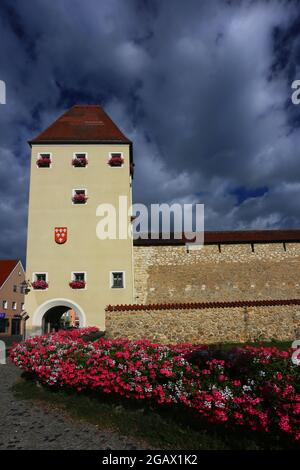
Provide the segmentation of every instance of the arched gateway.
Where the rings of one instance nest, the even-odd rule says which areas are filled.
[[[58,329],[60,320],[63,315],[71,310],[75,313],[75,315],[78,320],[80,329],[86,325],[86,317],[84,312],[80,306],[76,303],[68,299],[62,298],[52,299],[45,302],[37,308],[33,316],[32,324],[35,334],[43,334]]]

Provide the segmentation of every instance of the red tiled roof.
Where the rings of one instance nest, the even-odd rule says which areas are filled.
[[[197,309],[220,308],[254,307],[295,305],[300,305],[300,297],[295,299],[280,299],[258,300],[227,301],[206,302],[174,303],[146,304],[134,304],[112,305],[108,305],[106,308],[106,312],[135,311],[169,310],[182,310]]]
[[[99,105],[74,105],[62,115],[53,123],[36,137],[29,142],[30,144],[45,143],[56,143],[86,142],[95,143],[99,142],[116,143],[126,143],[131,144],[131,141],[125,136],[111,119]]]
[[[277,230],[233,231],[208,231],[204,233],[204,244],[249,243],[265,243],[296,242],[300,242],[300,229],[295,229],[291,230]],[[134,245],[139,246],[164,245],[183,245],[190,242],[183,237],[179,239],[175,239],[173,234],[171,234],[170,238],[166,240],[161,238],[157,239],[138,239],[134,240]]]
[[[293,230],[273,230],[235,231],[213,232],[205,232],[205,243],[226,243],[257,242],[275,242],[300,241],[300,231],[298,228]]]
[[[18,263],[20,261],[16,260],[0,260],[0,286],[1,288],[4,282],[5,282],[7,278],[13,270]]]

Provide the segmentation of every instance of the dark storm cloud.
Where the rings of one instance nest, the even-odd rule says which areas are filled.
[[[300,40],[297,27],[299,21],[296,1],[251,1],[229,2],[225,1],[167,0],[162,1],[78,0],[18,0],[14,2],[2,1],[0,8],[0,78],[7,83],[7,105],[0,105],[0,163],[2,187],[0,208],[3,227],[0,237],[0,256],[20,256],[24,254],[30,150],[26,142],[59,115],[64,109],[77,102],[100,103],[134,142],[136,169],[134,197],[136,202],[205,202],[206,228],[222,229],[300,226],[299,151],[300,146],[299,129],[300,108],[290,104],[291,81],[300,77],[299,62]]]

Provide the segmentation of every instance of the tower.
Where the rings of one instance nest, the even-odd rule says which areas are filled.
[[[48,332],[58,328],[62,321],[75,313],[76,321],[81,327],[95,325],[105,329],[105,307],[109,304],[119,304],[132,303],[133,295],[132,241],[129,237],[122,239],[99,239],[96,230],[98,221],[97,208],[100,204],[109,204],[118,209],[119,196],[126,196],[127,210],[131,204],[132,167],[132,144],[118,128],[99,105],[74,105],[45,130],[30,142],[31,150],[30,192],[29,197],[26,277],[31,281],[31,289],[25,300],[25,308],[30,318],[27,325],[28,334],[38,334]],[[128,211],[128,222],[130,225],[130,215]]]

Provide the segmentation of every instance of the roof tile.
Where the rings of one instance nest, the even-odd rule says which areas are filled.
[[[204,244],[224,244],[247,243],[267,243],[300,242],[300,229],[292,229],[290,230],[256,230],[234,231],[206,231],[204,234]],[[190,242],[183,236],[180,238],[174,238],[174,234],[171,234],[168,239],[163,239],[161,233],[158,239],[151,239],[149,234],[148,240],[139,238],[134,241],[134,245],[139,246],[164,245],[183,245]]]
[[[30,144],[47,143],[91,142],[105,142],[126,143],[130,144],[131,142],[121,131],[103,109],[98,105],[74,105],[43,131],[37,136],[29,142]]]
[[[0,260],[0,286],[1,288],[4,282],[5,282],[7,278],[13,270],[18,263],[20,261],[16,260]]]

